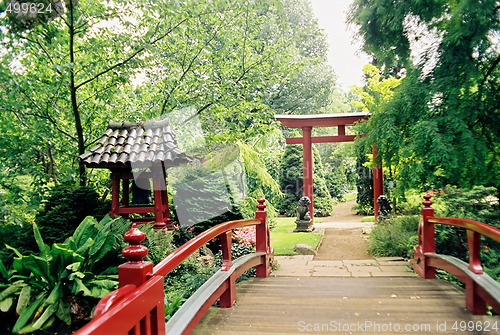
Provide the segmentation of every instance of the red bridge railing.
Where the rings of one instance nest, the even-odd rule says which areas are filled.
[[[418,229],[418,245],[414,250],[414,258],[411,265],[419,275],[426,279],[436,279],[436,268],[442,269],[455,276],[465,284],[465,291],[466,307],[474,314],[486,314],[487,304],[500,314],[500,284],[483,272],[480,256],[481,244],[481,235],[500,242],[500,230],[481,222],[465,219],[441,217],[435,217],[430,194],[425,194],[424,199],[421,218]],[[449,225],[466,229],[469,259],[468,264],[452,256],[436,254],[435,245],[435,224]]]
[[[125,240],[130,244],[122,252],[128,262],[119,266],[119,288],[102,299],[95,309],[92,321],[77,331],[74,335],[121,335],[189,334],[213,303],[219,299],[219,307],[224,308],[231,307],[235,301],[235,280],[251,267],[256,267],[257,277],[267,277],[271,271],[270,260],[272,253],[270,243],[265,200],[261,197],[258,201],[256,219],[231,221],[220,224],[209,229],[187,242],[155,266],[150,262],[142,261],[149,250],[140,244],[145,238],[144,234],[134,226],[125,235]],[[221,236],[222,254],[223,260],[221,269],[190,297],[171,319],[165,325],[164,294],[164,277],[172,271],[179,264],[203,245],[217,236]],[[256,252],[231,262],[232,229],[238,228],[256,225]]]

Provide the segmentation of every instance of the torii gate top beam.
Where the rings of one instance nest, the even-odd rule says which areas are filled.
[[[352,125],[357,122],[363,120],[368,120],[371,113],[359,112],[357,113],[350,113],[328,114],[297,115],[275,115],[275,119],[281,122],[283,126],[291,128],[316,127],[328,127],[346,125]]]

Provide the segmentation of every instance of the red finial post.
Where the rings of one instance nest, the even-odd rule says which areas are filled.
[[[145,238],[145,234],[137,228],[136,223],[133,223],[130,230],[124,234],[125,241],[129,243],[129,246],[124,248],[122,251],[123,256],[127,259],[127,263],[123,264],[118,267],[119,277],[119,287],[130,284],[134,285],[138,287],[147,280],[147,274],[153,271],[153,267],[152,263],[143,261],[144,257],[146,257],[148,253],[147,247],[140,245]]]
[[[262,252],[266,253],[265,259],[264,263],[256,267],[257,277],[267,277],[270,272],[270,265],[269,261],[270,255],[269,231],[267,219],[267,213],[265,210],[266,206],[264,197],[259,197],[256,214],[256,218],[262,222],[256,226],[256,252]]]
[[[424,197],[422,212],[423,227],[422,236],[422,250],[423,254],[428,253],[435,253],[435,233],[434,224],[429,222],[428,219],[434,216],[434,210],[431,206],[433,201],[430,201],[432,194],[426,193]],[[434,279],[436,273],[435,268],[428,265],[428,260],[424,255],[424,262],[423,266],[424,276],[425,279]]]

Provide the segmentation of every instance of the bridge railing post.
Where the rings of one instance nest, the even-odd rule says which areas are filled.
[[[467,241],[469,253],[469,269],[476,274],[482,274],[483,270],[480,257],[481,238],[481,234],[477,232],[471,230],[467,230]]]
[[[119,288],[130,284],[138,287],[144,283],[148,278],[148,274],[152,273],[153,269],[153,263],[142,260],[146,257],[148,253],[147,247],[140,245],[145,238],[145,234],[137,228],[136,223],[132,223],[131,229],[124,235],[124,240],[130,244],[121,251],[123,255],[128,261],[118,267],[119,279]]]
[[[227,271],[231,268],[232,264],[232,258],[231,254],[232,250],[231,248],[232,240],[232,232],[228,231],[220,235],[221,240],[222,258],[222,262],[221,271]],[[236,299],[236,279],[231,275],[227,280],[227,288],[224,292],[220,297],[220,302],[219,304],[220,308],[228,308],[232,307]]]
[[[483,274],[483,269],[481,263],[480,257],[481,235],[475,231],[467,230],[467,239],[469,255],[469,269],[476,274]],[[473,314],[480,315],[485,315],[487,310],[487,305],[485,301],[479,296],[478,291],[478,286],[471,278],[467,277],[465,282],[466,290],[466,306]]]
[[[271,250],[270,245],[269,230],[267,218],[267,213],[265,210],[266,206],[264,197],[259,197],[256,214],[256,219],[260,220],[262,223],[256,226],[256,252],[262,252],[266,253],[262,264],[256,267],[256,276],[262,278],[269,276],[270,272],[270,258]]]
[[[433,196],[429,193],[424,195],[423,207],[421,211],[422,215],[423,224],[422,229],[422,251],[424,255],[423,258],[423,270],[425,279],[435,279],[436,275],[436,271],[434,267],[428,265],[429,259],[425,257],[425,253],[435,253],[435,225],[429,222],[429,218],[434,216],[434,210],[431,206],[433,202],[429,199]]]

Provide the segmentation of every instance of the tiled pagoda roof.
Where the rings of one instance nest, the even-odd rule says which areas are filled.
[[[178,165],[192,161],[192,158],[178,148],[177,142],[168,119],[156,121],[153,120],[142,123],[132,123],[128,122],[120,123],[110,121],[106,130],[97,144],[78,158],[89,168],[125,168],[146,167],[163,162],[166,168]]]

